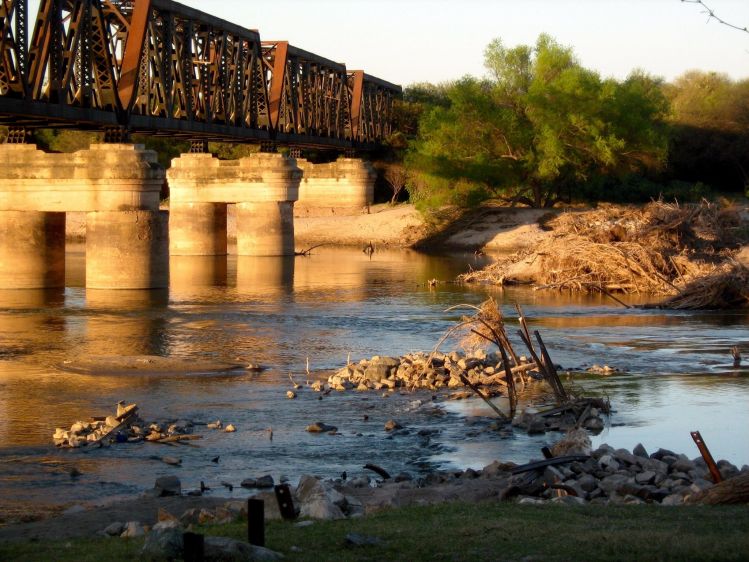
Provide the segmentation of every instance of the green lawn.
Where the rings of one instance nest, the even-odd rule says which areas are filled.
[[[511,504],[487,503],[478,505],[452,504],[387,511],[367,518],[334,522],[315,522],[312,526],[299,528],[289,523],[275,522],[266,528],[266,545],[287,555],[287,559],[318,562],[325,560],[654,560],[749,560],[749,507],[723,507],[595,506],[577,507],[551,506],[519,506]],[[115,539],[86,541],[74,540],[54,544],[24,543],[0,543],[0,560],[105,560],[109,562],[138,559],[142,541]],[[382,546],[347,547],[344,538],[349,532],[378,537],[386,542]],[[242,539],[247,531],[244,524],[203,528],[205,534],[224,535]]]

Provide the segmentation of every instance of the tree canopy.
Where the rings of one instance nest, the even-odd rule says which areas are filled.
[[[672,137],[669,161],[669,173],[675,178],[708,183],[733,191],[749,188],[749,80],[734,81],[725,75],[713,72],[689,71],[666,86],[665,91],[671,105],[669,120],[672,130]]]
[[[500,40],[493,41],[485,50],[485,63],[489,76],[485,79],[466,77],[444,87],[444,102],[423,112],[419,121],[419,136],[412,144],[407,161],[414,177],[412,189],[416,200],[432,199],[431,203],[469,203],[496,196],[537,206],[550,205],[570,186],[586,182],[599,175],[623,174],[661,166],[667,153],[667,137],[663,123],[669,107],[659,81],[641,72],[633,72],[625,81],[601,78],[599,74],[582,66],[570,48],[561,45],[548,35],[541,35],[534,46],[523,45],[508,49]]]

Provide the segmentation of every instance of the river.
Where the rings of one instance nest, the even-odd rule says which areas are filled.
[[[538,293],[526,288],[504,289],[443,284],[429,289],[428,279],[452,280],[458,272],[483,265],[473,256],[433,257],[410,251],[377,251],[371,258],[357,250],[319,248],[312,256],[287,259],[230,257],[227,266],[216,260],[173,258],[170,291],[87,291],[83,288],[85,257],[81,248],[70,248],[67,258],[67,288],[63,291],[0,291],[0,519],[21,511],[118,500],[149,489],[157,476],[177,473],[186,489],[196,489],[202,479],[217,494],[243,498],[248,492],[221,486],[268,473],[293,480],[306,473],[335,477],[343,471],[357,475],[369,461],[396,473],[485,466],[495,459],[520,462],[539,457],[539,448],[557,437],[500,434],[485,430],[493,412],[479,401],[432,401],[432,394],[343,393],[324,397],[304,389],[297,400],[286,399],[290,376],[303,383],[307,359],[313,372],[340,368],[349,360],[431,349],[461,313],[444,311],[459,303],[479,304],[490,294],[501,303],[510,323],[515,324],[514,302],[521,303],[534,329],[541,330],[555,362],[568,369],[606,363],[626,371],[610,377],[589,376],[567,381],[587,393],[609,396],[614,409],[609,427],[594,442],[630,448],[641,442],[650,450],[662,447],[698,456],[688,432],[699,429],[715,455],[740,465],[749,463],[749,367],[734,369],[729,351],[734,344],[749,350],[746,312],[694,313],[625,309],[605,297]],[[50,442],[54,429],[94,415],[110,415],[118,399],[136,403],[147,420],[189,419],[205,423],[219,419],[238,428],[234,434],[198,429],[204,437],[196,447],[132,444],[85,451],[57,451]],[[66,363],[85,356],[149,356],[260,364],[268,368],[260,374],[252,373],[110,376],[73,374],[65,369]],[[339,436],[307,434],[305,426],[319,420],[339,427]],[[383,431],[384,421],[395,417],[408,430],[394,436]],[[158,460],[163,455],[181,458],[182,466],[176,469]],[[67,474],[73,466],[83,474],[76,479]],[[427,437],[421,429],[436,431]]]

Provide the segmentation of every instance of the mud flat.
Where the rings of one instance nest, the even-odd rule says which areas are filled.
[[[237,374],[246,373],[247,365],[218,362],[155,356],[138,356],[88,356],[65,361],[57,367],[63,370],[79,374],[116,376],[121,375],[136,375],[140,376],[178,374],[178,375]]]

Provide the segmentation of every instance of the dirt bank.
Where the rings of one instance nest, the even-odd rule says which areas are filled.
[[[448,225],[437,228],[428,224],[413,205],[405,204],[395,206],[381,204],[372,206],[369,210],[344,214],[330,214],[323,216],[304,216],[295,218],[295,233],[297,250],[302,250],[318,244],[327,244],[339,246],[363,246],[371,242],[376,246],[405,247],[413,246],[426,251],[474,251],[478,249],[491,252],[508,253],[537,244],[548,235],[537,222],[547,215],[548,211],[523,208],[485,207],[452,217],[442,217]],[[67,237],[69,241],[81,242],[86,238],[85,213],[68,213],[67,224]],[[230,204],[228,218],[228,234],[230,242],[236,241],[236,221],[234,207]]]

